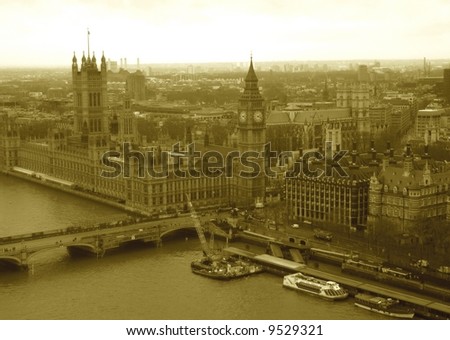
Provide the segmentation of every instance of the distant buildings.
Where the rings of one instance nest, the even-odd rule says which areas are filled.
[[[419,110],[417,115],[416,122],[416,135],[418,138],[422,138],[429,143],[433,143],[440,139],[441,129],[441,118],[445,112],[445,110],[441,108],[442,109],[429,109]]]
[[[118,65],[117,61],[111,61],[109,58],[107,64],[107,69],[108,71],[117,72],[118,70]]]
[[[358,68],[358,74],[357,74],[359,83],[360,82],[370,82],[370,77],[367,65],[359,65]]]
[[[446,69],[444,69],[443,74],[443,96],[449,106],[450,104],[450,69],[448,68]]]
[[[411,118],[409,107],[399,107],[399,105],[393,105],[391,113],[389,118],[388,116],[388,125],[391,130],[396,132],[400,136],[404,135],[408,130],[411,126],[412,121]]]
[[[49,88],[47,91],[47,99],[60,99],[64,97],[64,92],[63,88],[59,87],[57,88]]]
[[[145,75],[140,71],[136,71],[135,73],[131,73],[127,76],[126,83],[126,87],[131,99],[135,100],[136,101],[141,101],[146,99],[146,82]]]
[[[358,132],[363,133],[370,133],[370,121],[368,118],[368,111],[370,104],[370,88],[368,84],[364,83],[359,83],[361,84],[345,85],[337,89],[336,102],[338,108],[351,108],[351,116],[356,120],[357,128]]]

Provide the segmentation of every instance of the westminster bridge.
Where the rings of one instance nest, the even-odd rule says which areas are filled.
[[[159,246],[163,237],[172,232],[183,229],[195,229],[194,223],[189,213],[182,216],[146,221],[141,219],[135,220],[127,220],[81,227],[70,227],[63,229],[45,231],[5,237],[0,238],[0,263],[16,267],[27,269],[31,259],[38,253],[65,246],[70,254],[78,253],[91,254],[98,256],[103,256],[105,252],[131,242],[153,243]],[[203,218],[202,225],[216,234],[226,238],[227,234],[213,224],[207,222],[210,218]]]

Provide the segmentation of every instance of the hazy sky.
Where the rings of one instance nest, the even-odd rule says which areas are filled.
[[[103,50],[107,58],[114,60],[126,57],[129,64],[134,64],[139,56],[141,63],[237,61],[247,61],[251,50],[256,61],[283,60],[375,59],[416,58],[450,58],[450,0],[219,0],[61,0],[0,0],[0,66],[69,65],[74,50],[79,58],[83,50],[87,50],[86,31],[89,26],[91,34],[91,49],[99,56]]]

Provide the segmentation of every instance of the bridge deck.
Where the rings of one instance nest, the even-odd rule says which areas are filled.
[[[95,227],[79,228],[75,229],[70,227],[65,229],[21,235],[5,237],[1,238],[0,249],[0,260],[13,257],[16,257],[18,263],[24,263],[31,256],[40,251],[60,247],[89,247],[102,251],[120,246],[123,243],[138,240],[147,241],[158,241],[162,236],[175,230],[187,228],[193,228],[193,222],[189,215],[180,217],[163,219],[126,225],[104,225]]]

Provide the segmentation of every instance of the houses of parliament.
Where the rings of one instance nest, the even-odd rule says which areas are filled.
[[[45,140],[21,140],[16,118],[7,114],[0,115],[0,171],[32,177],[114,202],[130,210],[150,215],[185,209],[187,193],[197,208],[210,208],[224,206],[252,207],[259,206],[265,201],[268,178],[263,170],[267,162],[262,156],[266,143],[266,127],[277,114],[266,114],[266,106],[261,95],[252,59],[245,79],[245,86],[238,101],[237,118],[237,141],[233,148],[205,143],[195,143],[196,151],[218,153],[226,158],[231,153],[258,152],[260,156],[254,160],[261,171],[249,177],[238,176],[239,170],[248,171],[248,167],[235,160],[231,164],[233,171],[231,177],[227,172],[219,176],[177,176],[174,163],[168,164],[172,171],[161,177],[141,176],[142,164],[136,157],[119,157],[115,160],[130,169],[130,176],[121,175],[113,177],[100,176],[106,169],[103,157],[106,153],[113,151],[120,155],[126,154],[126,146],[143,153],[152,151],[158,166],[163,167],[162,151],[177,153],[187,152],[191,138],[186,134],[186,141],[173,150],[163,150],[157,146],[150,147],[139,144],[136,118],[131,108],[130,97],[126,93],[121,110],[109,111],[107,99],[107,64],[104,54],[99,60],[88,52],[87,57],[83,53],[80,64],[74,53],[71,67],[73,94],[73,127],[52,129]],[[391,221],[405,229],[419,221],[427,219],[450,219],[450,164],[432,161],[426,150],[423,155],[413,155],[410,147],[401,155],[394,155],[394,150],[388,146],[385,153],[377,153],[373,146],[368,153],[358,154],[355,142],[350,156],[344,159],[342,164],[349,174],[348,178],[295,176],[284,181],[287,217],[290,221],[340,224],[350,227],[365,227],[379,220]],[[364,113],[367,98],[358,101],[359,92],[357,92],[350,125],[366,127],[368,118]],[[333,148],[338,148],[344,140],[329,131],[322,138],[331,138]],[[347,97],[338,94],[338,106],[343,104]],[[191,164],[184,159],[181,165],[188,168]],[[297,159],[302,159],[302,148]]]
[[[131,176],[118,176],[114,178],[100,176],[105,167],[101,160],[106,152],[113,150],[123,153],[123,145],[132,145],[134,150],[146,151],[144,147],[139,145],[136,118],[131,108],[129,96],[125,95],[122,111],[113,114],[109,112],[107,100],[107,63],[103,54],[99,62],[96,57],[88,52],[87,57],[83,54],[80,64],[74,53],[72,61],[73,104],[74,122],[71,129],[52,129],[46,140],[21,140],[14,117],[6,115],[0,116],[0,169],[4,172],[18,172],[82,191],[122,204],[128,208],[150,215],[164,212],[183,209],[186,203],[185,194],[189,194],[194,205],[198,207],[214,207],[234,205],[241,206],[250,206],[264,199],[265,191],[265,178],[262,173],[250,179],[233,176],[206,176],[179,178],[170,171],[167,177],[159,178],[138,176],[139,164],[135,159],[121,161],[131,168]],[[240,117],[238,126],[239,132],[238,151],[262,151],[265,143],[265,108],[262,96],[259,92],[258,80],[251,60],[242,95],[239,101],[238,112]],[[215,146],[195,145],[197,150],[208,151]],[[225,154],[230,151],[223,147],[218,147],[218,152]]]

